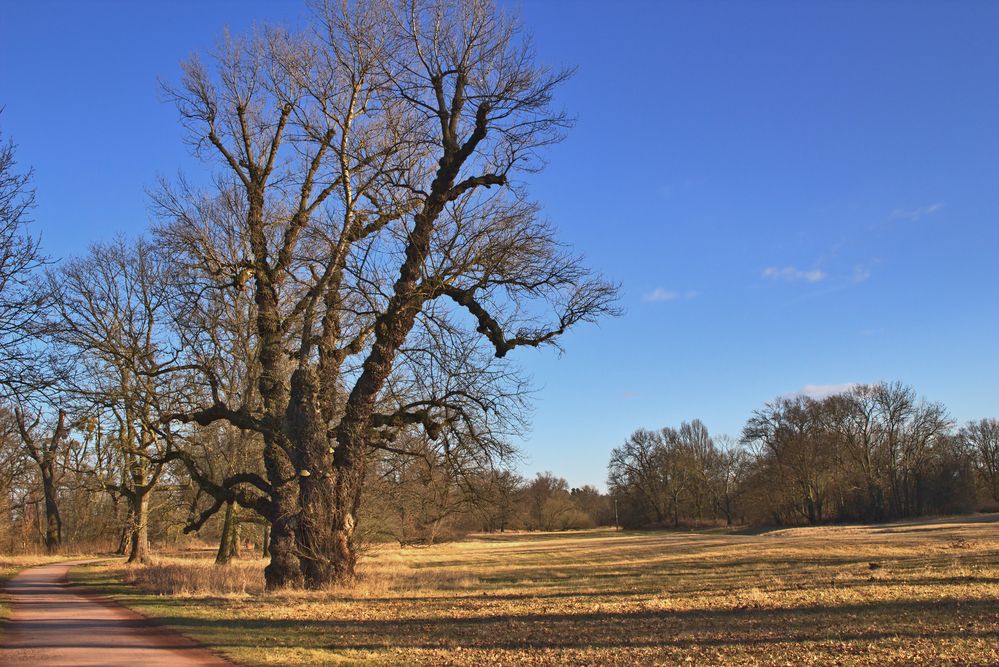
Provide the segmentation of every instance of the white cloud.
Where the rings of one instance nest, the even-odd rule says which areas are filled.
[[[852,277],[852,281],[855,283],[859,283],[864,282],[871,277],[871,272],[869,268],[863,265],[856,265],[853,270]]]
[[[762,272],[762,277],[770,279],[777,279],[791,282],[800,281],[805,281],[811,283],[815,283],[823,280],[826,276],[825,272],[816,268],[807,270],[799,269],[793,266],[779,267],[766,267]]]
[[[793,394],[805,396],[818,400],[826,398],[830,396],[848,392],[858,385],[858,383],[845,383],[841,384],[812,384],[806,385],[801,389]]]
[[[679,295],[677,292],[668,290],[661,288],[657,288],[645,294],[643,298],[647,301],[659,302],[664,301],[671,301],[676,299]]]
[[[917,221],[922,218],[933,214],[944,208],[944,204],[940,202],[935,203],[913,209],[894,209],[889,216],[889,220],[902,220]]]
[[[681,300],[689,300],[697,297],[699,293],[695,290],[679,291],[669,290],[658,287],[647,293],[643,297],[645,301],[656,302],[663,302]]]

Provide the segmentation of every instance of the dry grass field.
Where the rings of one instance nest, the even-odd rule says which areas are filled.
[[[222,573],[205,559],[168,557],[147,568],[128,569],[117,563],[77,569],[74,579],[96,588],[247,665],[336,664],[624,664],[999,664],[999,516],[860,527],[795,528],[752,535],[591,531],[572,533],[481,536],[458,543],[425,548],[381,548],[365,560],[363,581],[354,589],[312,593],[262,594],[262,561],[241,561]]]

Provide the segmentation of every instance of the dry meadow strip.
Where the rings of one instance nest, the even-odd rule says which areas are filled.
[[[198,558],[164,558],[156,565],[135,570],[119,566],[82,569],[73,576],[82,583],[104,588],[128,605],[248,665],[339,664],[614,664],[685,663],[702,664],[999,664],[999,516],[862,527],[795,528],[752,535],[696,533],[598,531],[481,536],[463,542],[424,548],[379,548],[366,559],[358,588],[320,593],[263,594],[262,561],[242,561],[223,571]]]

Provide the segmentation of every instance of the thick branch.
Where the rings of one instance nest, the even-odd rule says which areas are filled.
[[[558,328],[545,332],[529,335],[523,334],[507,339],[501,325],[474,297],[474,289],[464,290],[456,288],[446,288],[443,293],[460,305],[465,307],[476,319],[478,323],[477,332],[484,335],[494,345],[496,358],[503,358],[511,350],[519,346],[528,346],[537,347],[564,333],[567,327],[563,321]]]
[[[233,410],[221,403],[216,403],[212,407],[188,413],[168,413],[162,416],[160,420],[164,424],[173,421],[184,423],[196,423],[202,426],[207,426],[217,421],[224,420],[241,429],[254,431],[260,433],[271,433],[271,429],[267,427],[264,423],[250,415],[245,409]]]
[[[469,190],[478,187],[483,186],[487,188],[496,185],[506,185],[507,179],[505,175],[493,174],[491,173],[467,178],[453,186],[448,195],[449,201],[453,201]]]

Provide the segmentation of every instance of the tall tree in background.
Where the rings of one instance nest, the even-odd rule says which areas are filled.
[[[613,450],[608,468],[610,493],[623,503],[623,521],[630,525],[661,525],[668,516],[676,527],[682,518],[694,522],[724,520],[730,525],[737,519],[758,523],[820,523],[831,520],[872,520],[969,511],[976,506],[975,466],[983,482],[990,480],[997,429],[993,419],[972,423],[956,435],[944,406],[918,398],[914,389],[898,382],[856,386],[845,392],[819,400],[801,396],[779,398],[754,411],[744,427],[741,444],[724,437],[714,440],[698,420],[657,431],[637,430],[622,447]]]
[[[535,478],[526,484],[522,496],[526,506],[528,525],[531,529],[549,531],[564,528],[566,520],[574,509],[568,484],[565,479],[557,477],[549,472],[537,473]]]
[[[776,399],[753,413],[743,430],[743,442],[757,445],[758,459],[771,468],[781,490],[786,496],[788,508],[812,524],[822,523],[831,485],[832,468],[830,464],[835,451],[830,445],[830,432],[824,429],[818,414],[821,406],[814,399],[803,397]]]
[[[626,500],[625,522],[629,524],[644,524],[662,525],[669,519],[678,528],[682,516],[697,521],[703,520],[705,510],[710,507],[713,513],[718,504],[715,497],[718,453],[704,424],[698,420],[681,423],[679,428],[664,428],[658,431],[638,430],[620,447],[612,450],[608,471],[608,484],[612,495]]]
[[[472,491],[474,512],[480,521],[481,529],[487,532],[503,532],[513,527],[517,518],[525,484],[525,480],[514,471],[506,468],[492,468],[485,471],[474,479]]]
[[[999,419],[989,418],[969,423],[960,431],[959,436],[976,461],[976,467],[985,486],[994,501],[999,503]]]
[[[718,444],[717,456],[715,462],[714,472],[711,478],[712,489],[711,493],[720,515],[724,517],[727,525],[731,526],[735,523],[741,505],[740,501],[746,485],[746,478],[750,469],[751,460],[747,452],[736,442],[725,435],[715,439]]]
[[[62,541],[62,521],[58,506],[58,485],[63,473],[58,460],[63,455],[67,433],[65,413],[59,408],[47,414],[47,396],[54,378],[42,371],[50,366],[42,362],[43,352],[38,342],[40,321],[48,301],[43,281],[38,280],[37,271],[45,262],[40,250],[39,241],[28,233],[29,213],[36,202],[31,170],[18,171],[14,144],[0,134],[0,396],[16,404],[14,415],[21,443],[39,473],[45,510],[44,544],[49,553],[56,551]]]
[[[65,411],[59,410],[54,422],[48,426],[45,433],[39,434],[39,426],[43,416],[39,414],[32,419],[26,416],[23,409],[18,408],[15,415],[22,443],[37,467],[41,480],[45,512],[45,528],[44,543],[48,553],[55,553],[62,542],[62,520],[58,505],[58,488],[65,466],[60,464],[59,458],[67,456],[67,441],[68,434]]]
[[[94,244],[88,255],[68,262],[49,276],[56,311],[49,328],[52,344],[69,358],[65,392],[77,404],[78,421],[88,424],[88,442],[100,464],[91,471],[105,489],[127,499],[129,510],[129,562],[144,562],[149,556],[148,534],[150,497],[161,476],[171,436],[161,428],[161,415],[169,411],[179,389],[176,373],[180,353],[169,336],[171,280],[162,258],[148,242],[140,240],[133,243],[120,239],[109,244]]]
[[[175,413],[173,420],[206,425],[220,419],[262,435],[265,477],[243,476],[213,490],[263,514],[271,524],[271,561],[265,573],[269,588],[303,584],[313,588],[352,578],[357,555],[355,540],[369,449],[393,450],[395,438],[408,429],[421,428],[432,441],[453,431],[453,443],[494,452],[502,443],[481,427],[504,420],[501,408],[520,391],[502,387],[514,375],[499,361],[486,362],[485,346],[498,361],[519,346],[553,345],[569,328],[611,311],[615,287],[589,274],[578,258],[563,249],[513,176],[540,168],[539,150],[560,138],[569,120],[552,106],[553,92],[568,74],[535,65],[530,44],[516,23],[485,0],[398,2],[374,0],[323,7],[311,32],[291,35],[275,30],[221,44],[214,74],[198,60],[190,60],[174,97],[199,154],[214,157],[223,170],[215,193],[195,192],[183,186],[165,189],[157,199],[168,220],[162,231],[164,242],[201,256],[209,283],[243,285],[253,293],[259,364],[259,410],[215,392],[211,404]],[[237,222],[227,230],[247,252],[232,265],[211,262],[221,219]],[[455,382],[426,384],[420,378],[434,365],[454,370]]]
[[[878,457],[884,464],[883,484],[890,515],[897,517],[907,517],[924,513],[920,489],[929,459],[937,442],[947,436],[952,423],[943,405],[919,399],[912,387],[897,382],[857,387],[852,394],[860,401],[865,398],[873,403],[875,445],[878,451]]]

